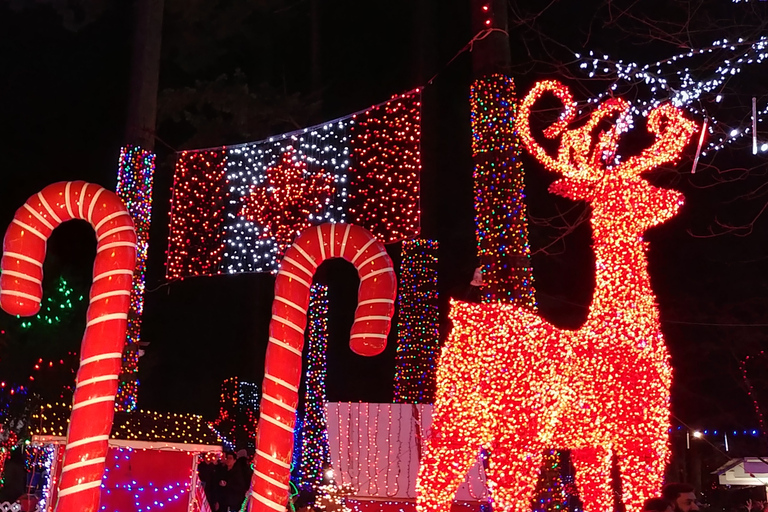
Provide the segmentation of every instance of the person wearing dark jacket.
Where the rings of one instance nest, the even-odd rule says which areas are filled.
[[[245,481],[245,476],[241,468],[236,465],[236,457],[233,451],[226,451],[224,457],[224,464],[218,467],[214,481],[218,483],[218,489],[216,503],[214,507],[215,512],[232,512],[239,511],[243,503],[249,483]]]
[[[246,486],[246,491],[250,487],[251,479],[253,474],[249,457],[248,452],[244,449],[240,449],[236,454],[237,458],[235,464],[235,468],[240,470],[243,474]]]

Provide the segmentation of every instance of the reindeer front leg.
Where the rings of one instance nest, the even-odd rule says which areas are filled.
[[[519,400],[508,401],[509,396],[497,401],[496,407],[491,408],[498,433],[491,451],[489,465],[487,472],[494,510],[502,510],[506,512],[529,512],[542,463],[545,446],[539,435],[544,427],[540,421],[542,417],[537,411],[523,406],[523,402]],[[532,412],[524,413],[527,408]]]
[[[432,433],[425,445],[425,450],[420,462],[420,467],[417,479],[417,512],[450,512],[451,504],[457,490],[477,458],[481,444],[479,418],[467,415],[452,401],[435,411],[432,424]]]

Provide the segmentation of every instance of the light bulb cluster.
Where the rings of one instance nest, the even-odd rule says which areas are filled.
[[[609,90],[590,100],[591,104],[596,103],[621,91],[625,92],[630,88],[642,88],[646,92],[635,95],[636,99],[631,102],[633,115],[644,116],[663,102],[668,102],[677,107],[684,108],[706,120],[708,134],[706,142],[702,147],[701,156],[720,150],[726,146],[747,137],[752,137],[753,141],[751,145],[753,153],[768,151],[768,140],[759,141],[753,127],[758,123],[762,123],[768,114],[768,105],[754,109],[754,118],[752,110],[745,110],[739,121],[723,120],[720,112],[724,97],[723,89],[746,67],[762,64],[768,57],[768,37],[762,36],[755,41],[748,41],[741,38],[735,40],[718,40],[704,48],[692,49],[652,63],[642,64],[613,59],[608,55],[600,55],[590,50],[586,55],[576,54],[580,67],[588,76],[613,80]],[[718,57],[717,64],[713,66],[709,65],[713,57]],[[705,58],[704,62],[697,62]]]
[[[747,389],[748,394],[753,402],[754,409],[759,423],[761,433],[764,437],[768,437],[768,430],[766,427],[766,422],[761,405],[760,404],[755,393],[754,387],[748,375],[748,367],[750,360],[759,362],[761,371],[767,359],[765,351],[761,351],[755,356],[746,356],[745,359],[741,361],[739,366],[742,374],[742,378]],[[756,430],[752,430],[752,432],[757,432]],[[734,430],[734,435],[737,433]]]
[[[10,431],[6,425],[0,425],[0,485],[4,484],[4,466],[6,461],[15,447],[19,440],[17,434],[11,430]]]
[[[181,152],[177,160],[171,211],[167,272],[169,278],[247,272],[276,272],[283,252],[297,234],[310,226],[326,222],[344,222],[363,226],[385,243],[411,238],[419,232],[420,122],[420,89],[396,97],[384,103],[331,122],[257,142],[206,150]]]
[[[479,7],[483,16],[481,16],[483,27],[487,28],[491,28],[493,24],[493,11],[492,7],[491,0],[486,0],[488,1],[482,3]]]
[[[418,239],[403,242],[401,252],[401,268],[398,286],[398,340],[395,360],[394,403],[431,403],[434,397],[435,385],[435,370],[439,349],[439,316],[437,283],[438,275],[438,241]]]
[[[640,174],[678,158],[696,127],[672,106],[660,106],[649,114],[648,127],[656,139],[647,150],[614,166],[596,146],[614,154],[621,127],[595,133],[585,132],[583,127],[568,129],[573,109],[544,132],[545,136],[562,137],[557,159],[548,156],[531,135],[528,123],[532,104],[547,91],[561,99],[566,107],[572,106],[570,92],[557,82],[538,83],[521,104],[515,128],[529,151],[545,166],[564,175],[549,190],[571,199],[587,201],[591,205],[595,272],[594,296],[585,323],[577,330],[560,329],[525,308],[503,304],[475,304],[453,301],[450,314],[454,327],[439,359],[431,438],[427,442],[417,483],[418,505],[421,512],[445,510],[481,446],[493,450],[487,472],[495,507],[521,512],[529,510],[545,450],[556,448],[570,449],[577,482],[586,511],[613,507],[610,470],[613,455],[619,462],[624,505],[629,512],[640,512],[645,499],[657,495],[669,456],[669,401],[672,370],[659,322],[659,316],[647,269],[645,230],[674,216],[682,204],[681,193],[651,186]],[[590,121],[601,120],[619,103],[611,103],[607,109],[598,109]]]
[[[381,499],[371,500],[364,499],[346,498],[345,505],[353,512],[413,512],[414,508],[412,503],[408,501],[386,500]],[[491,512],[490,508],[485,500],[481,500],[478,507],[478,502],[462,501],[454,502],[451,506],[451,512]]]
[[[539,479],[536,490],[536,495],[533,501],[532,508],[533,512],[557,512],[566,509],[566,500],[565,489],[561,474],[562,468],[560,451],[552,450],[548,450],[543,457],[542,473]]]
[[[54,485],[55,479],[53,472],[53,467],[54,461],[58,455],[55,444],[45,443],[31,442],[26,448],[25,466],[27,470],[32,476],[32,481],[35,482],[35,475],[40,474],[40,479],[35,487],[40,489],[40,501],[39,499],[37,510],[43,511],[47,510],[47,503],[50,492]]]
[[[321,284],[313,284],[310,290],[310,300],[308,313],[309,341],[306,356],[305,389],[306,388],[304,413],[301,426],[300,456],[293,480],[299,489],[313,489],[322,481],[322,468],[330,463],[330,451],[325,411],[326,397],[326,371],[328,328],[328,287]]]
[[[524,172],[521,164],[517,135],[514,129],[516,110],[516,99],[513,79],[497,73],[473,82],[470,96],[472,139],[472,152],[474,164],[474,184],[476,235],[478,254],[483,273],[483,284],[481,291],[484,302],[502,301],[535,309],[533,277],[530,261],[524,188]]]
[[[33,382],[38,382],[63,381],[63,385],[60,390],[57,398],[67,401],[71,400],[74,389],[76,371],[79,365],[79,358],[77,353],[70,351],[63,357],[57,360],[51,360],[47,361],[41,358],[34,364],[29,376],[30,386],[34,387]],[[54,374],[64,372],[63,380],[60,375]]]
[[[14,386],[4,382],[0,382],[0,486],[2,486],[4,475],[4,465],[6,460],[10,455],[13,450],[17,449],[20,444],[20,435],[26,426],[26,412],[28,396],[28,388],[24,386]]]
[[[146,267],[147,263],[151,220],[153,179],[155,167],[155,154],[138,146],[129,145],[121,148],[118,166],[117,193],[124,203],[132,217],[137,237],[137,258],[132,283],[127,331],[122,363],[121,377],[115,402],[116,411],[131,411],[136,408],[138,391],[138,367],[141,319],[143,313]]]
[[[359,496],[390,498],[412,496],[415,490],[413,478],[420,464],[419,454],[423,454],[424,441],[430,434],[430,414],[433,406],[427,404],[359,403],[328,403],[329,424],[335,425],[330,440],[333,467],[327,472],[325,482],[349,484],[356,488]],[[480,481],[473,479],[467,480],[471,499],[483,498],[472,493],[472,487]]]
[[[316,506],[325,512],[352,512],[351,508],[347,506],[347,498],[354,495],[356,491],[350,484],[344,484],[338,485],[334,483],[319,486],[317,491]]]
[[[31,319],[21,321],[20,326],[23,329],[28,329],[32,327],[36,324],[43,326],[56,326],[61,323],[65,315],[72,311],[75,305],[84,301],[84,296],[76,292],[76,290],[70,286],[64,277],[60,276],[56,282],[55,296],[49,296],[41,306],[40,312]],[[18,314],[16,318],[21,318]]]
[[[189,414],[161,413],[137,409],[130,413],[120,412],[115,414],[112,430],[110,437],[115,439],[216,445],[220,443],[220,439],[209,428],[201,416]],[[68,422],[71,412],[71,404],[56,403],[43,405],[33,413],[30,428],[32,435],[59,436],[66,437]]]
[[[233,450],[247,447],[255,450],[255,439],[258,428],[259,406],[259,396],[257,384],[241,380],[235,377],[222,381],[220,400],[219,416],[213,421],[208,424],[217,434],[228,449]]]
[[[350,188],[348,223],[364,227],[383,243],[391,243],[412,238],[420,233],[420,213],[419,207],[421,162],[420,146],[421,138],[421,89],[397,96],[391,100],[353,116],[354,123],[351,128],[351,145],[355,170],[349,174]]]

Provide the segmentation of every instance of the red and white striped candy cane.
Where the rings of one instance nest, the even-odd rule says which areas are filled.
[[[393,313],[396,290],[396,278],[391,261],[382,244],[370,233],[359,226],[339,224],[324,224],[304,231],[286,252],[276,279],[270,334],[266,357],[254,474],[248,499],[250,512],[284,512],[289,494],[290,465],[294,440],[293,435],[301,374],[304,337],[312,280],[317,267],[324,261],[331,258],[343,258],[355,265],[360,277],[358,303],[350,338],[350,348],[359,355],[372,356],[381,353],[385,347]]]
[[[126,329],[132,279],[136,257],[136,235],[131,217],[117,195],[97,185],[78,181],[52,184],[30,198],[17,212],[5,235],[0,280],[0,305],[7,313],[28,316],[38,313],[42,297],[42,271],[47,241],[53,230],[63,222],[74,219],[86,220],[93,226],[97,239],[97,247],[86,327],[81,347],[81,355],[55,510],[59,512],[95,512],[99,509],[100,488],[108,447]]]

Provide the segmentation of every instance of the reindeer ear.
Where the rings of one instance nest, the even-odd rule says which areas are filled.
[[[595,183],[592,181],[566,178],[562,178],[552,182],[548,188],[549,192],[569,199],[578,201],[588,199],[591,195],[594,189]]]

